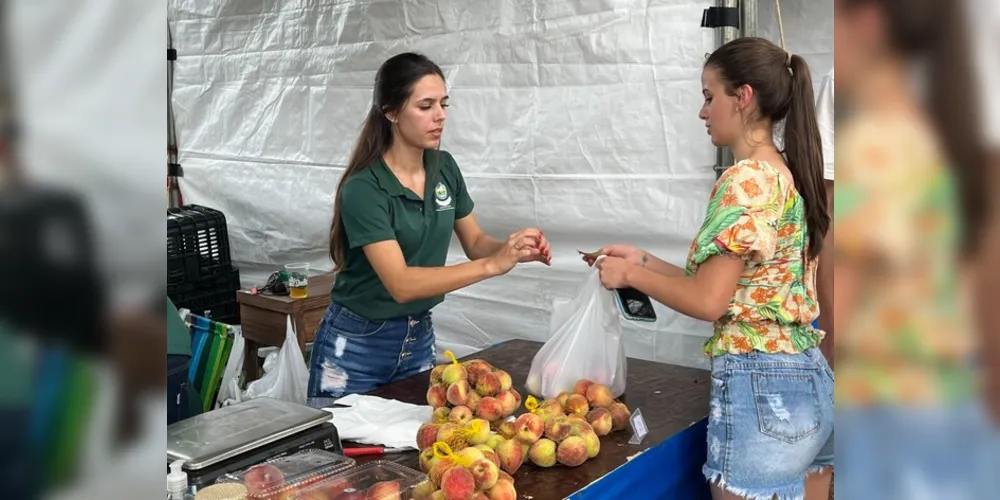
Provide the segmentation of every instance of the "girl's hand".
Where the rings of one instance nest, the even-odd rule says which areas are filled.
[[[645,251],[630,245],[622,244],[616,244],[614,245],[606,246],[591,254],[587,254],[583,255],[583,259],[589,266],[593,266],[599,256],[614,257],[622,259],[632,265],[642,266],[647,255]]]
[[[540,252],[538,254],[531,256],[522,258],[519,262],[521,263],[537,261],[549,266],[551,265],[551,251],[549,243],[542,232],[534,228],[528,228],[532,231],[537,231],[537,248]]]
[[[600,278],[602,283],[606,289],[628,288],[626,275],[629,269],[632,265],[624,259],[619,257],[605,257],[597,261],[596,265],[599,270]]]
[[[525,229],[512,234],[497,253],[488,258],[487,264],[492,275],[497,276],[508,273],[517,263],[537,260],[541,253],[538,244],[542,234],[536,229]]]

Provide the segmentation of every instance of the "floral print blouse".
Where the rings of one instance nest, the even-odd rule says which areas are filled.
[[[818,345],[824,334],[810,325],[819,313],[816,291],[817,260],[805,261],[808,240],[804,202],[791,181],[766,161],[744,160],[729,168],[717,182],[711,194],[706,218],[690,248],[686,269],[689,276],[695,274],[699,266],[712,256],[726,254],[744,259],[745,266],[727,313],[714,323],[714,334],[705,342],[706,355],[741,354],[756,351],[771,353],[798,353]]]
[[[883,403],[924,405],[967,400],[975,393],[977,373],[972,362],[978,345],[962,284],[959,252],[962,227],[956,183],[931,129],[908,117],[858,116],[838,130],[838,177],[835,193],[835,258],[842,263],[856,262],[864,266],[852,293],[857,298],[837,337],[837,382],[836,399],[838,407]]]

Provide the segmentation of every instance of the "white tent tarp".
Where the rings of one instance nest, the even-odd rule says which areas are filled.
[[[710,2],[688,0],[595,2],[581,0],[464,2],[271,0],[261,2],[170,0],[178,58],[175,74],[174,102],[183,167],[185,201],[215,207],[227,215],[234,261],[240,265],[245,284],[258,283],[286,262],[307,261],[320,271],[332,268],[326,253],[334,190],[370,103],[374,73],[384,59],[403,51],[420,51],[435,60],[446,73],[452,99],[443,146],[455,156],[465,175],[483,228],[499,238],[527,225],[541,228],[553,243],[553,266],[523,265],[506,275],[453,293],[434,315],[440,352],[449,347],[461,356],[513,337],[544,341],[553,301],[571,298],[588,270],[575,252],[615,242],[631,242],[680,266],[700,224],[714,178],[714,152],[699,118],[701,64],[714,47],[714,32],[700,27],[701,14]],[[700,347],[711,327],[658,306],[659,322],[649,325],[626,323],[627,355],[692,366],[706,366]],[[455,240],[449,261],[466,259]],[[805,21],[785,12],[785,27]]]

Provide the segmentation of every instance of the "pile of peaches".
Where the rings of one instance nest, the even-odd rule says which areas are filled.
[[[600,453],[600,436],[627,429],[630,413],[627,406],[614,398],[609,387],[585,379],[577,382],[572,389],[540,403],[530,395],[524,403],[528,412],[512,418],[520,405],[520,395],[512,389],[509,375],[480,359],[459,363],[453,358],[451,363],[437,366],[432,370],[428,401],[434,408],[432,421],[421,426],[417,436],[420,468],[430,479],[414,490],[414,500],[514,500],[517,496],[513,476],[526,462],[543,468],[558,466],[578,467]]]

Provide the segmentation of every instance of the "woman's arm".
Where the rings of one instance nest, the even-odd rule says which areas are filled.
[[[466,217],[456,220],[454,228],[465,253],[468,258],[473,261],[496,253],[502,247],[503,243],[491,237],[483,232],[474,214],[470,212]]]
[[[686,276],[686,271],[682,268],[669,263],[659,258],[648,252],[643,251],[642,263],[642,267],[662,275],[673,277],[682,277]]]
[[[408,266],[397,240],[386,240],[370,244],[363,247],[364,252],[386,289],[396,302],[403,303],[443,295],[468,286],[489,278],[505,274],[520,260],[540,253],[537,247],[537,230],[526,229],[514,234],[508,242],[502,243],[493,255],[457,265],[431,268]]]
[[[484,258],[452,266],[431,268],[413,267],[408,266],[399,245],[396,240],[387,240],[364,246],[364,253],[387,290],[396,302],[404,303],[446,294],[500,274],[496,265],[492,265],[489,259]]]
[[[466,217],[456,220],[454,228],[467,257],[471,260],[475,260],[495,254],[503,247],[505,243],[492,238],[481,229],[474,214],[470,212]],[[528,257],[522,258],[519,262],[538,261],[548,264],[550,257],[548,242],[540,231],[532,229],[532,239],[527,241],[532,242],[538,251],[531,253]]]
[[[647,268],[629,264],[620,258],[607,257],[596,263],[601,271],[602,283],[611,288],[632,287],[653,299],[676,311],[691,317],[707,321],[715,321],[725,314],[733,297],[745,263],[742,259],[726,256],[713,256],[705,261],[694,276],[673,276],[659,273]]]

